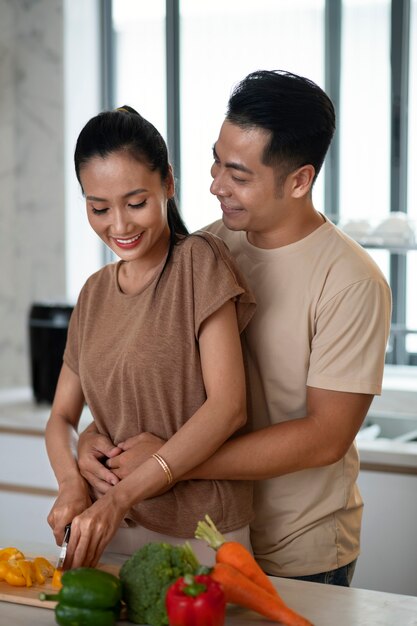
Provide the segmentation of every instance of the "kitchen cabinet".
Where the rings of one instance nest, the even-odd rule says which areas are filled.
[[[361,535],[361,552],[353,580],[353,585],[362,588],[398,593],[417,595],[417,497],[417,368],[412,366],[403,367],[386,365],[384,373],[382,396],[375,397],[357,440],[361,464],[358,483],[364,502],[363,520]],[[371,437],[373,428],[373,439],[366,438],[366,430]]]
[[[417,474],[410,474],[391,471],[381,471],[361,470],[358,481],[359,486],[364,502],[364,507],[361,537],[361,552],[353,580],[355,587],[398,593],[417,595]]]
[[[0,538],[9,544],[19,546],[30,537],[33,542],[54,543],[53,534],[47,522],[47,516],[57,495],[57,484],[47,456],[44,438],[44,431],[51,408],[45,404],[38,405],[33,402],[30,388],[0,391],[0,451],[2,462],[2,468],[0,480]],[[91,415],[86,407],[83,413],[81,424],[81,429],[91,421]]]

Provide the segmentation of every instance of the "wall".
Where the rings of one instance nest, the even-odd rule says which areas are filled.
[[[0,388],[27,385],[29,381],[28,332],[28,312],[32,301],[63,300],[65,293],[65,221],[63,160],[64,156],[63,21],[63,0],[0,0]]]

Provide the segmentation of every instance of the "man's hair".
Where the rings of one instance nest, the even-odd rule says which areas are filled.
[[[304,165],[310,164],[315,167],[315,179],[320,170],[335,130],[335,112],[331,100],[321,88],[309,79],[281,70],[268,71],[262,70],[251,73],[235,86],[229,99],[226,120],[245,129],[262,129],[269,132],[270,138],[265,148],[262,161],[266,165],[279,167],[284,175]]]

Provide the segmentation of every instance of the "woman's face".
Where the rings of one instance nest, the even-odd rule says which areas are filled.
[[[169,237],[169,229],[167,219],[167,200],[174,195],[174,184],[171,170],[167,181],[163,182],[158,171],[151,171],[148,166],[136,160],[127,152],[121,151],[109,155],[103,158],[99,156],[93,158],[84,165],[79,173],[86,201],[88,219],[91,226],[98,236],[124,261],[132,261],[147,258],[157,260],[166,253]]]

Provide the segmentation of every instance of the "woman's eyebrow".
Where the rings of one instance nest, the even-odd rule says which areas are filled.
[[[134,195],[147,192],[148,190],[145,188],[139,188],[134,190],[130,191],[123,195],[123,198],[127,198]],[[86,196],[87,201],[88,200],[98,202],[107,202],[109,201],[105,198],[101,198],[96,196],[90,195]]]

